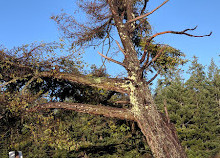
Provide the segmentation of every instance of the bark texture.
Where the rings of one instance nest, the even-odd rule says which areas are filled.
[[[136,109],[135,117],[139,127],[146,138],[149,146],[150,146],[151,150],[153,153],[154,157],[163,158],[185,158],[187,157],[184,150],[179,141],[176,132],[176,130],[173,124],[169,122],[165,116],[158,111],[149,91],[146,87],[144,90],[141,86],[140,89],[135,89],[135,90],[138,95],[130,96],[134,98],[137,97],[137,100],[146,100],[144,104],[140,103],[138,107]]]

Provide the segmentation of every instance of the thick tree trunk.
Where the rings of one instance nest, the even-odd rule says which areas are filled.
[[[178,137],[176,133],[176,130],[173,124],[168,122],[167,118],[158,111],[149,90],[147,86],[141,85],[143,86],[137,86],[136,84],[135,89],[133,94],[131,91],[131,95],[130,98],[136,102],[134,105],[132,112],[134,112],[135,117],[139,127],[146,138],[149,145],[154,156],[154,157],[159,158],[185,158],[187,157],[184,150],[179,141]]]
[[[181,145],[175,132],[175,128],[172,124],[168,124],[163,118],[157,111],[151,112],[149,115],[149,111],[142,111],[142,113],[138,119],[137,121],[139,126],[140,127],[142,132],[145,136],[149,145],[154,156],[154,157],[161,158],[185,158],[187,157]]]

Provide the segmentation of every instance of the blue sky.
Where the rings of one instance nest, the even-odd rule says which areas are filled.
[[[163,35],[155,39],[159,42],[169,44],[174,47],[179,49],[185,53],[188,59],[191,59],[193,55],[199,57],[199,62],[204,65],[208,65],[213,57],[218,66],[220,62],[220,57],[218,56],[220,53],[220,22],[219,18],[220,14],[220,0],[214,0],[210,1],[206,0],[172,0],[148,18],[153,28],[153,33],[170,30],[179,31],[189,28],[192,28],[198,25],[198,29],[190,33],[198,35],[208,34],[210,31],[214,31],[212,37],[197,38],[175,35]],[[59,39],[59,33],[54,21],[50,20],[50,16],[58,14],[63,9],[69,13],[73,12],[76,5],[74,0],[20,0],[0,0],[0,44],[1,44],[8,48],[12,48],[12,47],[39,41],[51,42]],[[100,56],[95,52],[86,55],[85,60],[90,63],[100,63]],[[149,11],[153,9],[163,2],[162,0],[150,0],[148,9]],[[115,71],[121,70],[114,63],[110,67],[114,66]]]

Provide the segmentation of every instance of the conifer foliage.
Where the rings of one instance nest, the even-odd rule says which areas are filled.
[[[213,60],[206,71],[204,66],[198,63],[198,60],[195,56],[194,58],[188,72],[190,76],[184,83],[184,79],[180,74],[176,74],[176,76],[169,86],[158,86],[156,91],[157,91],[156,101],[162,110],[164,109],[164,100],[166,100],[170,119],[175,125],[177,129],[179,137],[183,145],[186,149],[189,158],[199,157],[204,158],[208,158],[213,156],[219,152],[220,148],[219,142],[220,140],[219,134],[220,132],[220,128],[219,124],[220,116],[219,102],[220,96],[220,70],[215,64]]]

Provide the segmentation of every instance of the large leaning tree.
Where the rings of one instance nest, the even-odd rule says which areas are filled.
[[[189,31],[193,31],[197,28],[187,29],[180,31],[166,31],[152,34],[150,25],[148,22],[147,17],[152,14],[169,1],[169,0],[164,1],[161,5],[149,12],[146,11],[148,0],[80,0],[77,5],[86,13],[89,19],[78,22],[74,16],[63,14],[53,17],[59,27],[63,32],[64,37],[70,41],[73,47],[79,47],[84,45],[91,46],[94,41],[99,41],[99,44],[104,45],[110,50],[114,42],[124,56],[124,61],[119,61],[115,60],[102,53],[98,52],[102,57],[121,66],[126,70],[127,74],[126,78],[113,78],[85,75],[69,71],[71,68],[71,61],[66,57],[55,59],[40,58],[40,52],[52,52],[56,47],[54,44],[25,45],[15,50],[11,51],[1,50],[0,62],[1,66],[1,95],[7,98],[7,95],[3,93],[9,87],[9,92],[20,91],[16,95],[35,106],[29,107],[27,104],[26,108],[30,108],[29,111],[35,111],[38,109],[66,109],[86,113],[127,120],[136,121],[146,139],[154,156],[158,158],[183,158],[187,157],[185,152],[178,139],[175,127],[169,120],[168,116],[159,112],[151,94],[149,87],[150,83],[159,75],[165,75],[172,72],[178,65],[184,63],[181,52],[167,45],[159,44],[155,43],[154,38],[160,35],[167,34],[176,34],[194,37],[199,37],[210,36],[211,34],[207,35],[197,36],[190,34]],[[71,83],[85,85],[103,89],[112,92],[108,99],[115,93],[122,93],[129,97],[130,108],[122,108],[112,107],[100,104],[98,105],[92,105],[79,103],[57,102],[49,102],[42,104],[38,104],[41,97],[45,95],[50,89],[50,84],[53,79],[60,83]],[[117,30],[120,40],[113,40],[116,38],[114,34]]]

